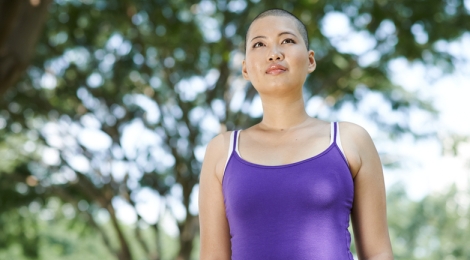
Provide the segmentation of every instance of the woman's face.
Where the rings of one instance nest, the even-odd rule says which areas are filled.
[[[260,94],[283,94],[293,89],[301,89],[306,79],[307,74],[313,72],[315,68],[314,52],[307,50],[305,44],[293,18],[281,16],[269,16],[259,19],[253,22],[250,28],[247,36],[246,57],[243,62],[242,71],[244,78],[250,81]]]

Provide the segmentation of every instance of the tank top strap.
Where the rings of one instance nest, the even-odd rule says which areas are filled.
[[[339,126],[338,122],[331,122],[331,129],[330,140],[330,144],[334,143],[339,144],[340,144],[339,130]]]
[[[238,137],[238,134],[239,130],[236,130],[232,132],[232,137],[233,141],[231,149],[231,153],[232,152],[237,150]]]
[[[234,148],[233,148],[235,152],[239,155],[240,155],[239,150],[239,138],[240,132],[243,130],[236,130],[235,136],[234,140],[235,140]]]
[[[331,125],[330,130],[330,145],[334,143],[336,143],[336,133],[337,131],[336,122],[331,122],[330,127]]]
[[[337,122],[331,122],[331,136],[330,145],[334,143],[335,143],[340,150],[345,159],[349,166],[348,160],[347,162],[346,156],[343,149],[341,142],[339,127],[339,123]]]
[[[237,142],[238,141],[237,134],[238,130],[234,130],[230,135],[230,141],[228,149],[228,158],[235,150],[236,152]]]
[[[230,141],[228,149],[227,157],[224,168],[224,172],[229,160],[232,155],[233,152],[237,150],[238,132],[238,130],[234,130],[230,135]]]
[[[333,122],[334,130],[334,142],[337,143],[338,143],[338,122]]]

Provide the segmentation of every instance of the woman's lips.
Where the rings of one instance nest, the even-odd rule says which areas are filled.
[[[287,68],[279,64],[271,64],[266,71],[266,74],[275,75],[281,74],[282,73],[288,70],[287,69]]]

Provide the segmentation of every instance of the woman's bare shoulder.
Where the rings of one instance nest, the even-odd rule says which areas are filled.
[[[227,132],[220,133],[211,139],[208,144],[206,150],[206,155],[207,153],[207,152],[215,150],[222,149],[226,146],[228,150],[228,146],[230,141],[230,136],[232,132],[233,131],[225,131]]]
[[[351,169],[354,178],[361,167],[363,163],[365,158],[377,155],[377,151],[371,137],[367,131],[361,126],[354,123],[348,122],[339,122],[340,133],[341,143]]]
[[[227,131],[222,133],[221,133],[214,137],[207,145],[203,164],[210,165],[213,170],[212,173],[215,173],[220,182],[223,176],[223,171],[225,164],[226,159],[227,161],[228,155],[228,151],[230,143],[230,136],[233,131]]]
[[[338,123],[341,130],[341,134],[345,136],[347,138],[352,138],[353,140],[358,139],[357,141],[360,145],[364,139],[368,139],[372,140],[368,132],[361,126],[357,124],[350,122],[343,121]]]

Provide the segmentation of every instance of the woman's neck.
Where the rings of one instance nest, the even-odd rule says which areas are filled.
[[[287,96],[283,98],[276,97],[274,98],[266,97],[262,98],[263,108],[263,118],[259,125],[262,130],[269,131],[283,131],[299,127],[311,119],[308,115],[305,110],[304,102],[301,95],[296,97],[291,97]]]

